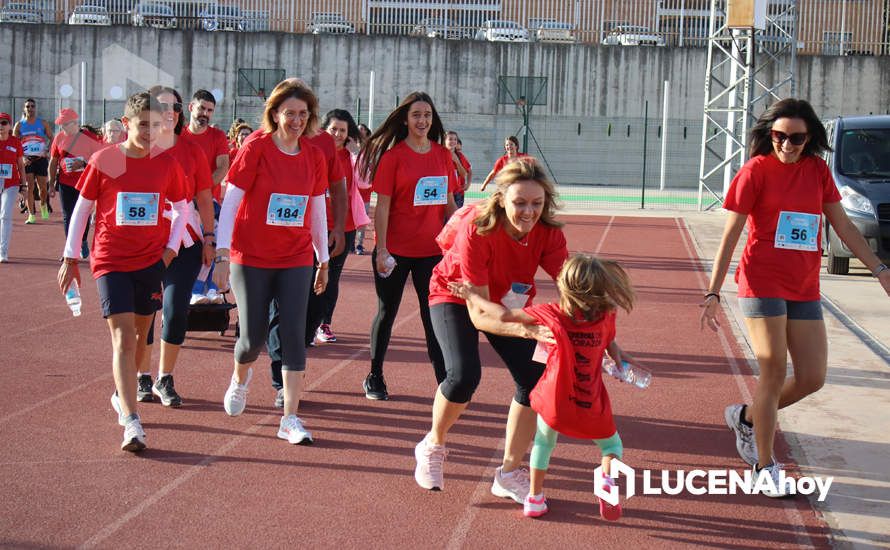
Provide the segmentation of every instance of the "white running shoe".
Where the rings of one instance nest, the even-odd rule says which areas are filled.
[[[527,496],[529,493],[530,483],[528,470],[519,468],[505,475],[502,471],[502,467],[497,467],[491,490],[493,495],[504,498],[509,498],[520,504],[524,504]]]
[[[752,472],[755,478],[755,482],[761,475],[768,475],[772,480],[775,490],[768,489],[761,491],[761,494],[773,498],[780,498],[788,496],[785,485],[780,482],[780,473],[783,469],[783,464],[775,462],[757,471],[756,466],[752,466]]]
[[[248,390],[248,386],[252,378],[252,368],[248,368],[247,378],[243,384],[237,383],[233,374],[230,385],[225,394],[224,401],[224,407],[227,414],[231,416],[237,416],[242,413],[246,406]]]
[[[305,429],[300,418],[295,415],[288,415],[282,417],[277,437],[286,440],[290,443],[295,445],[304,444],[313,444],[312,433]]]
[[[207,291],[206,295],[207,303],[221,303],[222,299],[220,293],[215,289],[212,288]],[[219,300],[219,302],[216,301]]]
[[[128,422],[124,429],[123,441],[121,447],[122,450],[130,452],[137,452],[146,449],[145,434],[140,421],[137,419]]]
[[[527,517],[536,518],[545,515],[549,510],[549,509],[546,499],[543,495],[538,499],[529,494],[524,500],[524,515]]]
[[[447,454],[447,449],[442,445],[433,445],[428,442],[428,436],[425,436],[423,440],[415,446],[416,469],[415,467],[415,479],[419,486],[428,490],[442,490],[444,486],[443,464]]]
[[[192,293],[190,300],[190,305],[199,305],[209,303],[207,296],[200,294],[196,293]]]
[[[754,435],[753,428],[744,424],[741,420],[742,403],[726,406],[724,413],[725,421],[727,425],[736,435],[736,445],[737,451],[741,458],[747,463],[752,466],[756,465],[758,458],[758,454]]]
[[[118,417],[117,421],[120,426],[126,426],[126,420],[124,415],[123,415],[120,403],[120,399],[116,391],[115,391],[110,398],[111,404]]]

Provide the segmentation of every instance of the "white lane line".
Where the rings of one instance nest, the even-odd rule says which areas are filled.
[[[276,411],[261,418],[254,424],[216,449],[199,463],[191,466],[179,476],[146,498],[139,504],[117,519],[108,524],[82,544],[79,548],[91,548],[95,547],[113,535],[125,525],[140,515],[148,508],[156,503],[188,481],[208,465],[225,456],[240,443],[278,416]],[[368,347],[362,347],[331,369],[326,374],[307,385],[304,391],[311,391],[318,387],[335,373],[339,372],[369,349]],[[394,325],[395,330],[410,321],[419,314],[419,308]]]
[[[709,281],[706,275],[706,267],[702,259],[702,254],[685,223],[685,219],[675,218],[684,245],[690,259],[697,264],[698,270],[696,271],[700,289],[704,292],[707,288]],[[794,530],[798,545],[803,548],[810,548],[815,547],[815,543],[807,531],[801,514],[793,500],[789,499],[780,499],[789,522]],[[720,327],[718,334],[722,349],[745,402],[751,402],[752,398],[739,367],[739,360],[736,359],[725,333],[730,329],[726,327]],[[727,303],[720,303],[724,311],[726,318],[731,321],[734,317]]]
[[[489,492],[488,488],[492,481],[487,473],[483,473],[468,502],[465,512],[461,517],[452,533],[446,548],[450,550],[455,550],[463,547],[476,516],[479,508],[478,504],[486,498]],[[502,459],[505,441],[501,440],[488,462],[487,472],[497,467]],[[611,216],[593,253],[595,255],[599,254],[605,242],[616,216]]]

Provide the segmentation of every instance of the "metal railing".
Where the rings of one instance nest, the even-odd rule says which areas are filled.
[[[316,33],[350,33],[425,36],[431,38],[466,39],[545,40],[602,44],[706,47],[709,10],[709,0],[224,0],[6,0],[0,12],[0,22],[26,22],[129,25],[219,31]],[[890,55],[890,4],[884,0],[798,0],[798,53],[820,55]],[[528,34],[504,38],[504,32],[486,32],[486,28],[503,30],[510,25],[496,23],[486,27],[485,21],[510,21]],[[780,13],[791,0],[770,0],[770,11]]]

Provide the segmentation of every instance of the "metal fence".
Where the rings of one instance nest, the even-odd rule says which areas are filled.
[[[72,0],[7,0],[0,14],[0,21],[130,25],[217,31],[323,33],[355,33],[427,36],[431,38],[468,39],[490,39],[497,34],[487,29],[510,30],[511,25],[500,23],[486,26],[485,21],[502,20],[512,22],[511,40],[545,40],[602,44],[645,44],[684,47],[702,47],[706,45],[710,0],[225,0]],[[799,53],[829,55],[887,55],[890,51],[890,3],[886,0],[796,0],[798,7],[797,33]],[[793,0],[770,0],[770,12],[781,13]],[[787,21],[789,36],[796,21]],[[768,42],[782,37],[765,37]]]

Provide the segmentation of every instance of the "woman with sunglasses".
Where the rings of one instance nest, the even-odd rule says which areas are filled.
[[[144,355],[144,364],[139,364],[137,400],[145,402],[152,401],[154,394],[166,407],[181,407],[182,399],[175,389],[172,374],[186,333],[188,309],[192,289],[202,264],[210,266],[215,256],[214,211],[211,192],[212,180],[204,153],[197,144],[181,137],[184,124],[181,96],[176,90],[165,86],[153,86],[148,93],[158,101],[163,110],[161,127],[155,147],[166,152],[178,162],[185,176],[185,201],[197,204],[197,209],[190,207],[187,213],[187,224],[177,256],[171,261],[163,276],[162,326],[160,354],[157,380],[152,384],[150,369],[151,349],[154,333],[153,324],[147,340],[148,349]]]
[[[11,134],[12,118],[8,113],[0,113],[0,263],[8,263],[8,250],[12,231],[14,206],[15,199],[19,185],[25,172],[23,148],[18,138]]]
[[[732,404],[725,409],[725,421],[735,434],[738,454],[757,471],[767,470],[777,489],[768,496],[783,497],[786,489],[778,481],[782,467],[772,455],[778,410],[793,404],[822,388],[827,369],[827,336],[820,303],[819,278],[821,259],[822,214],[848,247],[878,279],[890,296],[890,270],[881,262],[846,215],[828,166],[818,155],[829,149],[825,130],[809,103],[803,100],[785,99],[769,107],[752,129],[749,141],[751,159],[744,165],[733,180],[724,202],[728,215],[705,298],[701,322],[716,332],[721,288],[741,232],[747,223],[748,237],[736,274],[739,302],[760,371],[753,404]],[[790,352],[794,374],[786,379],[787,356]]]

